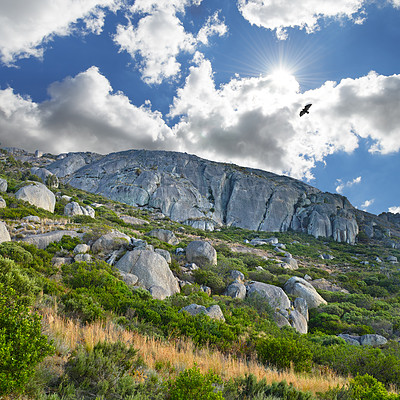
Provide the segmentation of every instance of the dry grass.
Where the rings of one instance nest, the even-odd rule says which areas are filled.
[[[311,374],[297,374],[292,371],[281,372],[266,368],[255,360],[245,361],[234,358],[208,348],[198,349],[188,340],[168,341],[152,338],[125,330],[111,322],[104,323],[96,322],[90,324],[82,325],[73,320],[61,318],[51,309],[47,309],[43,314],[43,325],[45,332],[54,340],[60,356],[66,361],[68,354],[80,344],[90,349],[99,341],[115,342],[121,341],[127,344],[131,344],[139,351],[147,366],[151,369],[162,367],[160,372],[165,375],[174,374],[186,368],[191,367],[196,363],[203,372],[211,370],[220,375],[225,379],[242,376],[246,374],[254,374],[258,379],[265,378],[269,382],[285,380],[301,390],[313,392],[326,392],[329,388],[345,384],[347,380],[328,371],[318,372]]]

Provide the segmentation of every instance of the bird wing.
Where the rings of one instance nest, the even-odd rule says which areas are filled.
[[[309,109],[312,105],[313,104],[307,104],[304,108],[305,111],[308,111]]]

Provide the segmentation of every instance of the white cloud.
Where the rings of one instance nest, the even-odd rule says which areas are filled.
[[[397,108],[400,103],[400,75],[383,76],[372,73],[357,79],[344,79],[339,83],[329,81],[317,89],[300,94],[298,81],[293,77],[288,76],[280,81],[269,75],[253,78],[234,78],[228,83],[217,88],[214,83],[211,63],[197,53],[184,86],[178,90],[170,110],[170,117],[180,117],[180,122],[174,126],[182,151],[193,152],[204,157],[220,161],[229,161],[243,165],[266,169],[278,173],[286,173],[296,178],[312,179],[312,170],[317,161],[323,161],[327,155],[340,151],[351,153],[358,147],[359,138],[370,138],[372,143],[370,151],[385,154],[400,150],[400,115]],[[306,103],[313,103],[309,114],[300,118],[298,113]]]
[[[389,207],[388,211],[394,214],[400,214],[400,206],[392,206],[394,207]]]
[[[134,106],[123,93],[119,92],[114,93],[108,80],[102,75],[96,67],[92,67],[74,77],[69,77],[60,82],[53,83],[49,89],[50,100],[40,103],[35,103],[31,99],[22,97],[14,93],[11,88],[0,91],[0,140],[3,146],[14,146],[24,148],[32,151],[36,149],[57,153],[67,151],[93,151],[103,153],[133,148],[143,148],[154,149],[161,148],[168,149],[173,148],[173,139],[170,128],[165,125],[161,113],[151,110],[149,102],[140,107]]]
[[[43,46],[55,36],[65,36],[71,34],[74,28],[74,24],[79,20],[85,22],[87,30],[97,34],[101,32],[104,21],[104,14],[101,9],[103,7],[116,10],[120,0],[36,0],[2,0],[0,18],[0,57],[2,62],[11,66],[17,59],[31,57],[41,57],[43,53]]]
[[[180,71],[181,65],[176,59],[182,53],[193,53],[199,44],[208,44],[208,38],[212,35],[224,35],[227,30],[225,23],[220,20],[218,13],[208,18],[204,25],[196,35],[186,31],[178,13],[183,14],[186,6],[201,4],[201,0],[163,0],[159,1],[139,0],[130,9],[132,14],[142,15],[135,27],[130,21],[127,25],[118,24],[114,39],[115,43],[120,47],[120,51],[126,51],[134,58],[139,56],[141,61],[140,66],[140,71],[145,82],[151,84],[160,84],[163,80],[177,76]]]
[[[360,183],[362,179],[361,176],[360,176],[350,181],[346,182],[342,182],[339,178],[338,183],[338,185],[335,190],[336,190],[337,193],[342,194],[344,189],[347,188],[349,188],[355,185],[356,184]]]
[[[368,207],[372,205],[374,203],[375,199],[370,199],[372,200],[367,200],[361,205],[361,209],[364,211],[366,211]]]
[[[252,24],[276,31],[278,39],[287,39],[287,33],[285,28],[294,27],[298,27],[305,30],[309,33],[313,32],[319,28],[318,22],[322,18],[345,18],[353,20],[356,23],[360,23],[363,19],[356,15],[360,11],[366,0],[302,0],[295,3],[291,0],[238,0],[238,7],[244,18]]]

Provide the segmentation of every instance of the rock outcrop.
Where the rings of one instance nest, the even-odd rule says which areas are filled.
[[[186,251],[186,258],[189,263],[195,263],[199,265],[217,265],[217,253],[213,246],[209,243],[205,241],[193,241],[187,246]]]
[[[0,192],[6,192],[8,187],[8,184],[6,179],[0,178]]]
[[[100,237],[93,243],[92,248],[93,253],[108,253],[114,250],[117,250],[123,247],[127,248],[130,242],[130,237],[127,235],[117,230],[113,230],[105,234]]]
[[[91,218],[95,218],[95,212],[93,208],[89,206],[81,206],[76,202],[72,202],[67,204],[64,208],[64,215],[68,216],[83,215],[90,216]]]
[[[321,297],[313,286],[309,282],[302,278],[298,277],[292,277],[286,282],[284,286],[284,290],[287,294],[302,298],[306,301],[309,309],[317,307],[322,304],[327,304],[327,302]]]
[[[4,222],[0,221],[0,243],[11,241],[11,238],[6,225]]]
[[[220,225],[235,226],[253,230],[282,232],[290,229],[310,234],[316,237],[329,237],[349,243],[354,243],[358,230],[354,208],[345,197],[335,194],[324,193],[302,182],[285,176],[281,176],[264,171],[208,161],[192,155],[174,152],[139,150],[130,150],[101,156],[93,153],[71,153],[49,165],[47,169],[73,186],[117,200],[128,204],[157,210],[176,221],[202,229],[211,230]]]
[[[16,192],[15,197],[20,200],[26,201],[34,206],[42,208],[53,213],[54,211],[56,201],[55,196],[44,184],[37,182],[31,182],[31,183],[21,188]]]
[[[80,238],[84,235],[74,231],[62,230],[57,231],[53,231],[42,234],[39,234],[28,236],[21,240],[28,243],[34,245],[40,249],[45,249],[50,243],[55,242],[59,242],[63,236],[67,235],[73,237],[78,237]]]
[[[176,245],[179,244],[179,240],[178,240],[173,232],[169,230],[163,229],[154,229],[148,233],[149,236],[154,237],[162,241],[172,245]]]
[[[221,309],[220,306],[216,305],[211,306],[207,308],[203,306],[196,304],[193,303],[181,309],[179,312],[185,311],[194,316],[199,314],[203,314],[208,316],[213,319],[222,320],[220,321],[225,321],[225,319]]]
[[[282,312],[286,314],[286,310],[290,309],[290,301],[288,297],[284,291],[279,287],[272,285],[260,282],[250,282],[247,286],[247,296],[250,297],[258,296],[266,300],[273,310],[276,311]]]

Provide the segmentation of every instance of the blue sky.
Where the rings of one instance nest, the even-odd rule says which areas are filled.
[[[0,0],[0,140],[2,145],[58,153],[70,151],[92,151],[105,153],[133,148],[163,149],[189,152],[205,158],[259,168],[301,179],[324,191],[336,192],[347,196],[354,206],[376,214],[386,211],[400,212],[400,188],[397,177],[400,166],[400,17],[400,0],[304,0],[297,2],[289,0],[126,0]],[[306,103],[313,103],[308,115],[299,118],[299,112]]]

